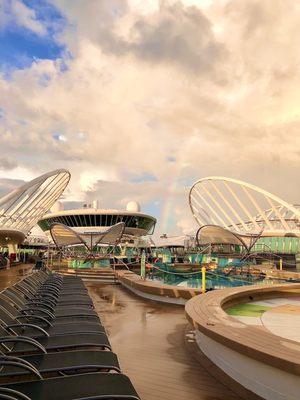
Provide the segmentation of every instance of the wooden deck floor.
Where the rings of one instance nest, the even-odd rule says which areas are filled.
[[[8,269],[1,269],[0,272],[0,291],[11,285],[12,285],[18,281],[23,277],[25,273],[30,272],[32,268],[32,265],[27,265],[21,264]]]
[[[188,350],[185,344],[185,332],[187,324],[182,307],[160,304],[140,299],[132,295],[119,286],[95,284],[87,284],[97,310],[108,332],[113,349],[118,355],[123,372],[129,376],[143,400],[239,400],[240,398],[211,376],[192,355]]]

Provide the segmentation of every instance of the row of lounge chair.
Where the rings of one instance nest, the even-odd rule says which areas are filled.
[[[70,277],[54,274],[47,270],[42,270],[31,275],[0,293],[0,399],[17,400],[67,400],[118,399],[137,400],[139,397],[128,377],[122,374],[116,354],[111,351],[111,347],[103,325],[94,309],[92,301],[81,279],[77,277]]]

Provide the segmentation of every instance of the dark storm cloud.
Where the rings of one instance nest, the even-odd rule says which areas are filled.
[[[212,28],[212,24],[199,8],[185,6],[180,2],[173,4],[163,1],[158,11],[146,16],[139,15],[135,20],[127,36],[116,33],[119,19],[127,10],[124,4],[119,13],[113,13],[105,0],[94,9],[99,18],[92,20],[91,25],[85,24],[79,20],[78,25],[80,32],[102,48],[107,53],[119,56],[131,54],[144,61],[152,63],[170,63],[184,68],[193,72],[212,76],[216,74],[216,65],[222,64],[227,55],[226,46],[216,40]],[[115,10],[120,9],[120,4],[115,3]],[[73,15],[77,16],[77,10],[74,6]]]
[[[139,38],[131,44],[131,49],[138,57],[151,62],[163,62],[165,61],[177,64],[190,69],[196,72],[211,73],[215,69],[215,64],[220,62],[226,55],[226,51],[224,45],[217,42],[212,31],[212,26],[209,20],[203,14],[200,10],[195,7],[185,7],[180,3],[173,5],[164,5],[159,13],[152,18],[142,19],[137,22],[133,28],[135,36]]]

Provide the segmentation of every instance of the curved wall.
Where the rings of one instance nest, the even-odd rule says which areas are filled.
[[[300,343],[277,336],[268,331],[240,322],[226,313],[226,308],[242,303],[257,300],[300,295],[300,284],[288,284],[284,285],[227,289],[207,293],[203,296],[198,296],[190,300],[186,305],[186,313],[188,320],[194,325],[197,343],[199,348],[213,363],[230,377],[255,395],[268,400],[298,400],[300,391]]]

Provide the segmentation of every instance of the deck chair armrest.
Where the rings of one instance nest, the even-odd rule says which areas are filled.
[[[48,284],[44,284],[41,289],[41,290],[46,289],[50,290],[48,289],[50,289],[55,293],[58,295],[60,290],[59,288],[53,285]]]
[[[44,282],[43,285],[43,286],[47,286],[52,287],[56,289],[61,285],[61,283],[54,280],[50,281],[48,280]]]
[[[53,326],[51,322],[42,316],[38,315],[22,315],[15,317],[16,322],[17,321],[21,320],[22,321],[24,319],[28,320],[32,320],[39,321],[45,323],[48,327],[52,327]]]
[[[41,289],[36,292],[36,296],[45,297],[49,298],[54,301],[57,301],[58,297],[59,299],[59,294],[57,293],[49,292],[49,290],[45,289]]]
[[[14,366],[18,368],[24,369],[30,372],[40,379],[43,379],[39,371],[33,365],[28,362],[25,361],[20,358],[16,357],[7,356],[5,357],[0,357],[0,366]]]
[[[29,296],[23,288],[19,287],[15,287],[16,290],[21,293],[25,300],[30,300],[31,297]],[[17,295],[16,292],[15,295]]]
[[[1,398],[9,400],[32,400],[31,398],[24,394],[13,389],[2,387],[0,387],[0,394]]]
[[[51,304],[54,306],[56,305],[58,298],[59,297],[54,297],[50,295],[46,292],[44,293],[40,292],[42,293],[36,293],[36,294],[32,300],[42,300]]]
[[[42,328],[36,325],[27,323],[19,323],[17,324],[11,324],[6,326],[5,328],[10,330],[13,331],[12,327],[13,328],[14,328],[21,327],[19,328],[25,327],[29,327],[37,330],[44,335],[44,336],[49,337],[49,334]]]
[[[41,313],[46,315],[52,319],[56,318],[55,317],[54,314],[53,314],[47,310],[46,310],[41,307],[34,307],[32,308],[25,308],[21,310],[22,314],[25,313],[25,314],[28,313],[32,313],[33,311],[37,311],[41,312]]]
[[[22,358],[14,356],[6,355],[0,355],[0,360],[15,361],[19,362],[26,365],[31,366],[34,368],[37,368],[34,366],[28,361]]]
[[[44,300],[42,301],[47,302],[54,307],[56,307],[55,306],[57,302],[57,298],[55,297],[50,296],[45,293],[46,294],[36,294],[34,298],[31,300]]]
[[[27,308],[29,306],[40,306],[45,308],[51,312],[55,311],[54,310],[54,307],[51,306],[45,302],[41,300],[32,301],[32,300],[26,303]]]
[[[7,337],[0,337],[0,344],[11,343],[19,343],[17,342],[25,343],[29,344],[36,348],[40,350],[45,354],[47,353],[46,349],[40,343],[34,339],[28,337],[20,336],[9,336]]]

